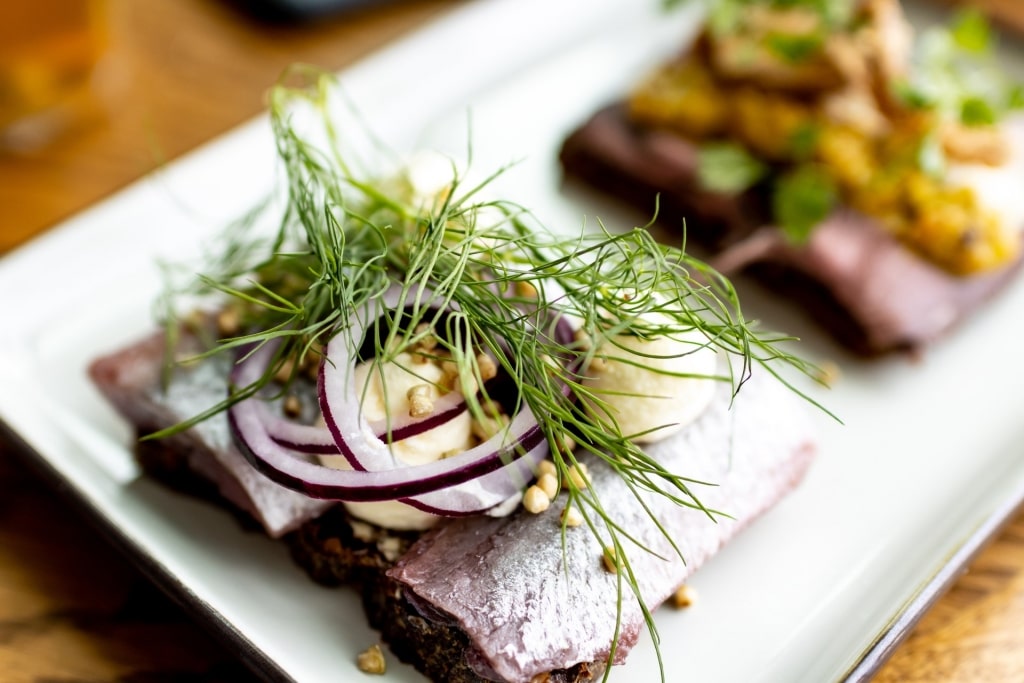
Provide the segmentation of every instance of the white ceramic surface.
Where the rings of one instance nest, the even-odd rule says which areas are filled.
[[[803,486],[696,575],[699,604],[685,612],[666,610],[657,616],[669,681],[824,681],[841,679],[976,530],[1024,492],[1020,407],[1024,402],[1024,365],[1016,361],[1016,344],[1024,332],[1024,281],[916,362],[899,357],[868,364],[848,357],[799,316],[747,286],[746,311],[804,338],[803,353],[840,363],[843,377],[833,391],[820,397],[846,424],[822,420],[822,455]],[[7,322],[0,330],[0,417],[153,568],[179,580],[196,606],[289,677],[305,682],[360,680],[353,655],[375,640],[351,591],[318,588],[292,565],[283,546],[239,530],[229,515],[139,479],[130,457],[129,431],[89,384],[83,371],[89,358],[133,340],[151,328],[150,306],[160,285],[155,260],[196,254],[198,242],[250,206],[270,187],[276,175],[269,128],[261,117],[72,219],[0,260],[0,307]],[[688,13],[660,14],[655,3],[611,0],[482,0],[459,10],[343,73],[343,84],[381,138],[400,152],[426,146],[462,155],[470,119],[475,169],[520,161],[496,186],[502,195],[532,208],[546,225],[575,227],[585,219],[624,228],[643,219],[599,198],[562,187],[555,156],[560,139],[599,105],[616,96],[649,65],[675,49],[693,23]],[[656,681],[658,665],[647,639],[612,680]],[[391,660],[388,682],[417,681],[421,676]]]

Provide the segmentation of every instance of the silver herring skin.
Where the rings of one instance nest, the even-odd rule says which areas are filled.
[[[568,497],[562,493],[542,515],[519,510],[504,519],[482,516],[445,520],[422,536],[390,571],[408,599],[407,609],[450,621],[468,636],[470,649],[445,654],[453,661],[464,656],[483,679],[527,683],[537,674],[606,659],[613,636],[618,604],[615,576],[603,569],[602,546],[585,525],[566,530],[566,567],[563,563],[560,516]],[[672,536],[686,560],[685,566],[613,471],[591,460],[590,484],[618,521],[663,558],[626,546],[646,604],[652,609],[663,602],[699,567],[736,534],[800,483],[813,459],[815,447],[812,425],[803,401],[765,372],[755,373],[730,406],[730,386],[717,384],[715,398],[699,418],[674,436],[644,447],[670,470],[717,486],[693,486],[702,503],[733,516],[713,521],[699,511],[678,507],[662,495],[648,495],[646,501]],[[222,358],[178,371],[167,395],[159,389],[164,337],[158,335],[93,362],[90,371],[95,383],[125,417],[143,431],[167,427],[218,401],[226,390],[228,363]],[[188,467],[216,485],[224,499],[261,521],[269,536],[278,537],[323,513],[333,503],[311,499],[277,485],[253,470],[234,447],[223,413],[174,438],[173,446],[187,453]],[[615,661],[622,664],[644,626],[639,607],[627,589],[622,601],[623,621]]]
[[[564,565],[560,515],[568,497],[564,493],[542,514],[521,513],[508,518],[463,518],[440,526],[420,539],[389,573],[412,594],[414,603],[427,603],[430,612],[442,611],[469,636],[475,650],[468,654],[474,670],[488,680],[527,683],[537,674],[607,657],[614,633],[618,603],[616,578],[602,567],[602,546],[585,526],[567,530]],[[651,609],[665,601],[699,567],[736,534],[800,483],[815,455],[813,430],[800,399],[767,374],[757,373],[743,386],[731,409],[729,385],[721,384],[712,403],[700,418],[678,434],[645,448],[671,471],[718,485],[693,487],[705,506],[726,512],[734,518],[713,521],[700,511],[678,507],[662,495],[646,495],[645,500],[681,549],[685,565],[612,469],[590,461],[592,486],[618,523],[667,560],[626,545],[645,602]],[[633,596],[624,587],[622,628],[615,661],[622,664],[643,628],[643,616]]]
[[[191,417],[216,404],[226,397],[230,358],[225,355],[177,370],[166,392],[160,387],[165,345],[163,334],[156,334],[139,343],[94,361],[89,370],[94,383],[123,416],[138,428],[153,431],[169,427]],[[225,415],[219,415],[172,437],[175,446],[188,454],[189,466],[213,483],[223,497],[258,521],[270,537],[277,538],[325,512],[334,502],[313,499],[280,486],[256,471],[236,448]],[[193,338],[186,336],[181,353],[197,352]]]

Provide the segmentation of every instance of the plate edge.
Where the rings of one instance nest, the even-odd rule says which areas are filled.
[[[1009,524],[1018,512],[1024,511],[1024,486],[1018,486],[1016,490],[1005,498],[978,526],[937,570],[931,578],[925,581],[909,599],[894,614],[889,623],[840,680],[844,683],[865,683],[873,677],[907,638],[926,613],[947,593],[981,553]]]

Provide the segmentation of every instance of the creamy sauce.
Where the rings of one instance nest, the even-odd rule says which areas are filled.
[[[714,392],[715,380],[706,378],[716,372],[717,358],[715,351],[707,345],[707,338],[697,330],[672,337],[666,336],[645,340],[629,335],[620,335],[604,343],[598,350],[598,355],[607,355],[608,359],[600,359],[589,369],[586,384],[602,403],[591,402],[588,408],[599,419],[613,418],[623,433],[639,444],[658,441],[678,432],[697,418],[708,407]]]

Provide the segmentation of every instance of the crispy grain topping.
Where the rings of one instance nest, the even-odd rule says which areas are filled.
[[[386,671],[386,662],[382,651],[379,645],[375,644],[357,656],[357,665],[360,671],[370,674],[383,675]]]
[[[536,485],[528,487],[523,497],[523,507],[531,513],[538,514],[547,510],[550,505],[550,498],[543,490]]]
[[[688,585],[684,584],[673,594],[672,603],[676,608],[684,609],[691,606],[697,601],[697,593],[695,589]]]
[[[561,521],[568,527],[574,528],[581,526],[584,520],[582,514],[579,509],[568,504],[563,510],[561,516]]]

